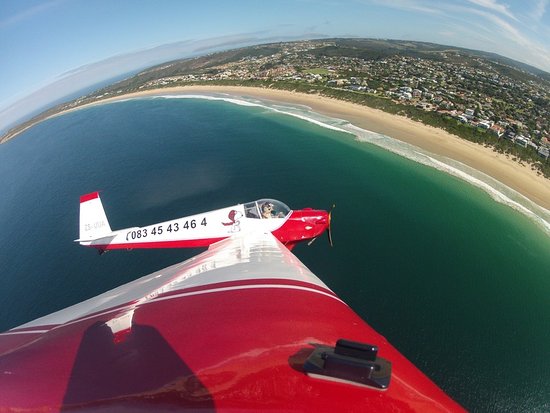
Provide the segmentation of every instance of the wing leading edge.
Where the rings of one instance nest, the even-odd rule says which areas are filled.
[[[174,408],[216,411],[252,410],[257,411],[363,411],[367,408],[376,411],[463,411],[460,407],[360,318],[318,278],[269,232],[244,235],[238,234],[210,246],[207,251],[191,259],[146,276],[79,304],[0,334],[0,409],[98,410]],[[389,387],[383,391],[350,383],[306,375],[305,362],[316,349],[333,346],[341,338],[376,345],[380,356],[391,362],[392,373]]]

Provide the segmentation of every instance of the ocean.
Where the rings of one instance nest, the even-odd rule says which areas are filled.
[[[213,94],[209,96],[161,96],[128,100],[85,108],[44,121],[0,147],[0,331],[20,325],[197,254],[200,250],[155,250],[113,251],[101,256],[73,242],[78,236],[79,196],[99,189],[112,229],[143,225],[266,197],[278,199],[295,209],[310,207],[328,209],[333,203],[333,249],[324,238],[295,248],[294,253],[362,317],[449,394],[471,412],[537,412],[550,410],[550,305],[550,232],[548,212],[467,167],[396,142],[389,137],[358,129],[344,121],[313,114],[307,108]]]

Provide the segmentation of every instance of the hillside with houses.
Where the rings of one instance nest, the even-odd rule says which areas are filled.
[[[550,74],[497,55],[459,48],[428,43],[374,39],[325,39],[260,45],[170,62],[148,69],[134,76],[91,94],[52,109],[49,113],[65,110],[103,99],[143,90],[194,84],[214,84],[268,87],[323,95],[354,102],[405,116],[433,126],[440,127],[454,134],[506,153],[520,161],[527,161],[546,176],[550,176]]]

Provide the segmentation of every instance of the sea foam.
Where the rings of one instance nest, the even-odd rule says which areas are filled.
[[[283,105],[279,102],[249,97],[218,93],[202,93],[200,94],[171,94],[154,96],[149,98],[178,99],[199,99],[223,101],[241,106],[256,107],[262,108],[268,111],[294,117],[331,130],[347,133],[351,135],[358,141],[372,144],[411,160],[436,169],[461,179],[481,189],[490,195],[495,201],[506,205],[523,214],[540,226],[550,236],[550,211],[536,204],[518,192],[489,176],[462,163],[449,158],[431,153],[415,146],[384,135],[360,128],[345,120],[330,117],[314,112],[309,106],[288,104]]]

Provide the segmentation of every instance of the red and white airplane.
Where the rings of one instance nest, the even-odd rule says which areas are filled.
[[[190,259],[141,278],[73,306],[30,322],[0,334],[0,411],[51,412],[65,411],[100,412],[140,411],[273,412],[289,411],[312,412],[460,412],[465,411],[356,314],[287,248],[302,239],[312,239],[328,226],[329,213],[305,209],[303,229],[280,235],[295,213],[284,209],[285,217],[261,220],[246,213],[261,213],[263,201],[225,209],[146,227],[111,232],[98,197],[95,193],[82,197],[83,220],[79,242],[101,249],[167,245],[195,245],[211,240],[208,250]],[[230,233],[219,231],[223,227],[241,228]],[[179,232],[188,230],[184,238]]]
[[[294,211],[282,202],[271,199],[264,199],[217,210],[142,227],[135,227],[112,231],[108,221],[98,191],[80,197],[80,236],[76,241],[82,245],[97,248],[100,252],[113,249],[157,248],[206,247],[213,243],[229,237],[237,233],[270,232],[290,250],[299,242],[307,240],[312,241],[326,230],[331,244],[330,223],[331,216],[330,212],[308,208]]]

